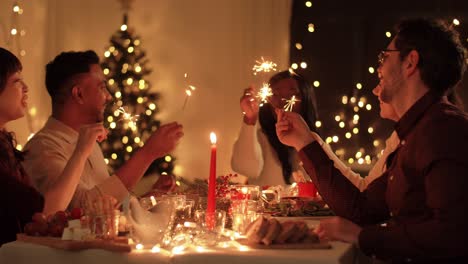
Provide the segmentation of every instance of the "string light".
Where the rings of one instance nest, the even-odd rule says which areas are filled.
[[[391,38],[392,35],[391,32],[387,31],[385,34],[387,38]]]
[[[313,32],[315,31],[315,27],[313,23],[309,23],[311,24],[308,24],[308,31],[312,33]]]
[[[295,70],[298,69],[298,64],[296,63],[292,63],[291,66],[291,68]]]
[[[369,73],[373,74],[375,71],[376,70],[372,67],[369,67],[368,69]]]
[[[295,45],[296,49],[301,50],[302,50],[303,47],[301,43],[296,43]]]
[[[358,151],[355,155],[356,158],[358,159],[362,157],[362,152]]]
[[[311,6],[312,8],[312,2],[310,1],[306,1],[305,3],[306,7],[310,8]]]
[[[379,140],[375,140],[374,139],[373,144],[374,147],[378,147],[380,145],[380,141]]]
[[[318,81],[314,81],[313,84],[313,86],[317,88],[318,87],[320,86],[320,82]]]
[[[358,90],[362,89],[362,84],[361,83],[358,83],[357,82],[356,87]]]
[[[318,120],[315,122],[315,126],[318,128],[322,126],[322,122]]]
[[[346,95],[342,97],[342,104],[346,105],[348,102],[348,98]]]

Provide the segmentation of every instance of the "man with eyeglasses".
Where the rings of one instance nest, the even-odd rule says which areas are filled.
[[[318,143],[314,139],[300,116],[293,113],[278,111],[277,134],[282,143],[295,147],[307,171],[313,178],[321,195],[338,216],[322,221],[317,229],[318,236],[354,243],[367,255],[395,262],[430,263],[468,263],[468,161],[465,152],[468,148],[468,115],[448,101],[446,95],[462,78],[466,68],[466,51],[460,42],[458,33],[444,23],[437,20],[413,19],[401,22],[397,28],[397,35],[379,56],[380,101],[390,104],[394,109],[399,119],[394,128],[401,141],[395,152],[387,160],[388,170],[380,177],[372,182],[364,192],[359,192],[333,165]]]

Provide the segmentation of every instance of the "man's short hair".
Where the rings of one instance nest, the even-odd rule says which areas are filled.
[[[442,20],[418,18],[419,19],[407,19],[400,22],[396,28],[397,33],[395,41],[395,46],[400,52],[400,58],[403,59],[408,55],[410,51],[415,50],[419,53],[419,58],[418,67],[420,71],[422,81],[433,91],[444,94],[455,86],[461,80],[466,69],[466,50],[460,40],[458,32]]]
[[[93,50],[87,50],[89,51],[77,52],[72,51],[68,52],[62,52],[46,65],[46,77],[45,79],[47,91],[51,97],[53,105],[59,104],[63,104],[67,98],[71,93],[71,89],[75,83],[75,78],[82,73],[86,73],[90,71],[90,65],[95,64],[99,64],[99,57]]]

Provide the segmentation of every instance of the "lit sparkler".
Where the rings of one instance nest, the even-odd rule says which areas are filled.
[[[253,66],[252,71],[253,69],[253,74],[255,75],[260,72],[267,72],[274,71],[278,70],[276,68],[277,64],[271,61],[265,61],[263,57],[261,57],[261,61],[256,61],[257,64]]]
[[[194,86],[189,84],[188,87],[189,88],[185,90],[186,95],[182,109],[183,110],[184,110],[186,105],[188,101],[188,99],[192,94],[192,92],[197,88]],[[184,75],[185,80],[186,78],[187,80],[188,75],[186,72]]]
[[[136,123],[138,120],[139,115],[132,115],[126,111],[123,107],[120,107],[116,110],[121,114],[122,118],[118,121],[124,120],[127,121],[128,126],[134,130],[136,129]]]
[[[272,90],[268,83],[263,83],[263,85],[258,92],[256,97],[260,99],[260,107],[264,105],[263,104],[268,102],[268,98],[272,96],[273,94]]]
[[[290,98],[292,99],[286,100],[288,99],[281,99],[287,102],[286,103],[283,108],[284,108],[284,110],[288,112],[292,112],[293,108],[296,103],[300,101],[298,98],[297,100],[295,95],[294,95]]]

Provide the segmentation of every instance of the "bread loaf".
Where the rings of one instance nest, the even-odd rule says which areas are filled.
[[[273,240],[280,234],[281,230],[281,225],[276,219],[272,218],[268,221],[268,228],[265,237],[260,241],[264,243],[262,244],[268,245],[272,244]]]
[[[274,243],[278,243],[280,244],[284,243],[295,233],[299,231],[299,230],[295,222],[290,221],[286,221],[286,222],[281,223],[281,227],[282,226],[280,234],[275,238]]]
[[[247,227],[246,234],[247,238],[250,243],[260,243],[261,241],[265,236],[267,232],[268,226],[268,220],[262,216],[259,216],[253,223]]]
[[[246,228],[246,232],[245,233],[249,244],[263,244],[267,245],[276,244],[281,244],[288,243],[286,244],[309,243],[320,243],[319,238],[313,229],[309,229],[307,225],[304,221],[286,221],[281,223],[275,218],[266,219],[264,216],[260,216]]]

